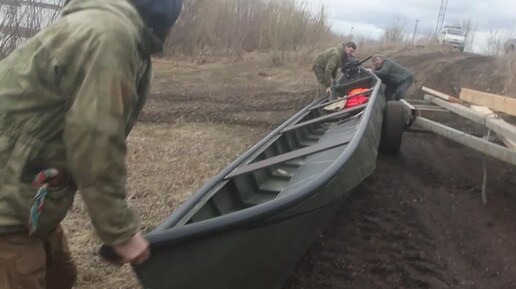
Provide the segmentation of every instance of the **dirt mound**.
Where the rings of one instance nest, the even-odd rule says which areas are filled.
[[[175,123],[178,119],[191,122],[207,122],[272,127],[283,121],[285,117],[294,114],[302,107],[312,100],[313,90],[296,91],[292,90],[286,91],[281,89],[253,87],[254,88],[236,88],[214,89],[207,91],[194,91],[188,94],[176,94],[156,93],[151,96],[140,118],[141,122]]]
[[[497,71],[499,61],[492,57],[483,56],[468,54],[457,52],[434,52],[421,55],[416,54],[412,55],[395,54],[391,56],[396,61],[410,69],[415,74],[415,81],[410,93],[412,98],[422,98],[423,94],[420,90],[421,86],[426,86],[454,96],[459,96],[462,87],[464,87],[501,94],[508,91],[504,84],[507,77]]]
[[[516,259],[512,258],[516,252],[512,241],[516,236],[516,228],[512,221],[516,216],[516,204],[514,168],[497,161],[489,160],[488,167],[490,171],[488,205],[484,208],[480,199],[482,155],[432,135],[420,135],[416,137],[410,136],[405,139],[402,156],[398,158],[380,157],[376,173],[360,186],[345,203],[330,226],[304,259],[285,288],[352,288],[367,289],[390,288],[514,288],[516,284]]]
[[[473,289],[490,288],[516,288],[516,278],[516,249],[512,242],[516,236],[516,227],[513,221],[516,216],[516,168],[490,158],[486,158],[488,174],[488,205],[483,207],[481,197],[483,155],[434,135],[409,133],[405,135],[401,158],[379,157],[377,172],[361,185],[343,205],[332,224],[304,258],[285,288],[348,288],[367,289],[390,288],[469,288]],[[420,86],[424,85],[457,96],[462,86],[499,93],[503,90],[503,78],[496,73],[496,59],[459,53],[436,52],[422,55],[392,55],[393,59],[410,68],[415,74],[416,79],[411,92],[411,98],[421,98]]]

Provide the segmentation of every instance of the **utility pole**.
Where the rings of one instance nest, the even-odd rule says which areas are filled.
[[[419,20],[420,19],[417,19],[415,24],[412,40],[412,45],[415,45],[415,39],[417,31]]]
[[[444,22],[446,14],[448,0],[441,0],[441,5],[439,10],[439,14],[436,26],[436,28],[434,36],[437,36],[438,34],[442,29]]]

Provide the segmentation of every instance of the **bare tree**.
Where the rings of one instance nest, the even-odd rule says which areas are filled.
[[[186,53],[193,57],[203,56],[207,52],[221,53],[262,50],[262,51],[277,51],[273,56],[275,62],[281,64],[285,52],[298,50],[303,47],[311,48],[329,40],[334,36],[330,29],[327,9],[322,5],[315,8],[306,0],[185,0],[182,15],[173,29],[166,45],[166,51],[170,53],[179,52]]]
[[[483,50],[484,54],[495,56],[499,56],[505,54],[505,45],[508,40],[513,39],[515,34],[514,30],[504,30],[492,28],[489,31],[486,45]]]
[[[462,22],[462,27],[464,31],[465,35],[465,51],[469,52],[473,49],[473,45],[475,40],[475,29],[473,23],[471,19],[463,19]]]
[[[11,52],[22,42],[36,34],[39,30],[53,21],[57,17],[61,4],[62,0],[0,0],[0,59],[6,56]]]
[[[404,22],[401,17],[397,16],[398,17],[393,18],[389,25],[384,29],[383,41],[386,42],[391,43],[400,42],[404,40],[405,23]]]

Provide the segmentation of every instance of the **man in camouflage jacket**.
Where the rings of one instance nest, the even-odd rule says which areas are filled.
[[[149,257],[148,243],[139,232],[139,221],[125,202],[126,192],[126,139],[144,104],[151,79],[151,55],[161,51],[166,36],[178,17],[182,6],[182,0],[72,0],[66,2],[61,18],[21,46],[0,63],[0,289],[70,289],[75,283],[76,271],[60,223],[72,205],[76,191],[80,192],[87,206],[92,223],[102,241],[113,248],[122,258],[121,263],[141,263]]]
[[[354,58],[356,48],[356,44],[352,42],[346,42],[342,46],[331,48],[319,54],[315,59],[313,67],[313,70],[316,77],[320,86],[320,96],[329,95],[331,92],[332,81],[336,78],[338,69],[350,61],[352,61]]]

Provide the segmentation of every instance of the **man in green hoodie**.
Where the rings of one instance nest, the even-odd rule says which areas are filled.
[[[312,68],[320,86],[320,96],[329,95],[331,91],[332,82],[336,79],[338,69],[350,61],[353,61],[357,47],[354,42],[342,43],[342,46],[331,48],[321,53],[316,57]]]
[[[100,239],[121,257],[118,264],[130,263],[137,264],[144,262],[149,256],[148,243],[139,231],[139,221],[126,204],[126,137],[131,130],[144,104],[149,89],[151,73],[151,55],[162,50],[165,38],[179,15],[183,0],[71,0],[66,3],[61,18],[22,45],[0,63],[0,289],[71,289],[76,280],[76,270],[60,224],[72,205],[76,191],[80,192],[87,206],[92,223]]]
[[[406,97],[405,95],[411,85],[413,81],[413,74],[409,70],[393,61],[389,59],[385,59],[381,56],[375,55],[372,59],[374,69],[374,73],[380,78],[385,85],[385,96],[390,100],[399,100]]]

